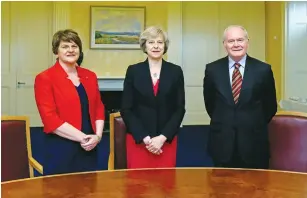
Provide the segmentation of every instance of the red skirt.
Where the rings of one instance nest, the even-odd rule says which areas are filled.
[[[156,155],[148,151],[144,143],[138,144],[136,144],[134,139],[132,135],[128,133],[127,132],[126,139],[127,161],[127,167],[128,169],[149,168],[169,168],[176,167],[177,136],[175,136],[171,143],[168,143],[166,141],[162,147],[162,154],[158,155]]]

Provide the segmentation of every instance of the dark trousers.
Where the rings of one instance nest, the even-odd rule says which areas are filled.
[[[230,160],[226,162],[221,162],[214,160],[214,163],[215,167],[232,168],[240,168],[259,169],[268,169],[269,167],[269,157],[265,156],[261,157],[261,159],[255,160],[256,161],[252,163],[246,162],[241,158],[238,148],[237,133],[235,136],[235,142],[232,156]]]
[[[91,171],[97,171],[98,158],[97,147],[90,151],[86,151],[81,147],[80,143],[76,142],[66,139],[54,134],[45,135],[45,146],[43,162],[42,162],[44,170],[44,175],[50,175],[59,174],[80,172]]]

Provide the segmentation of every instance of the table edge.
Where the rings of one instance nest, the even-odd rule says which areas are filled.
[[[177,167],[175,168],[148,168],[132,169],[128,169],[108,170],[92,171],[82,172],[68,173],[64,174],[60,174],[44,176],[40,176],[29,178],[13,180],[9,181],[1,182],[1,185],[18,182],[23,182],[23,181],[40,179],[52,177],[57,177],[75,175],[85,174],[94,173],[103,173],[120,172],[135,171],[154,170],[188,170],[186,169],[193,170],[197,170],[201,169],[208,170],[215,170],[219,169],[226,170],[232,170],[249,171],[253,171],[272,172],[285,173],[303,175],[307,175],[307,173],[302,172],[290,171],[279,170],[263,169],[257,169],[237,168],[229,168],[209,167]]]

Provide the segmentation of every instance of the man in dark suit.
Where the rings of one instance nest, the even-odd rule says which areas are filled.
[[[203,95],[207,112],[211,119],[210,126],[209,142],[208,144],[209,152],[214,162],[216,167],[249,168],[268,168],[269,162],[269,145],[267,127],[268,124],[277,111],[277,106],[275,84],[272,70],[270,65],[260,61],[247,55],[248,44],[249,40],[247,32],[242,26],[230,26],[225,30],[223,44],[229,56],[225,57],[206,65],[205,74],[203,85]]]

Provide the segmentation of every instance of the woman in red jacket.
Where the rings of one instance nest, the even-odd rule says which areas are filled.
[[[101,99],[96,74],[86,69],[77,66],[77,61],[82,50],[82,45],[81,40],[76,32],[72,30],[63,30],[54,34],[52,44],[53,53],[57,56],[57,61],[53,66],[37,75],[35,79],[35,85],[34,85],[36,104],[44,126],[45,140],[44,158],[42,163],[44,168],[44,175],[86,171],[94,171],[97,167],[97,144],[100,142],[103,131],[104,123],[104,106]]]

